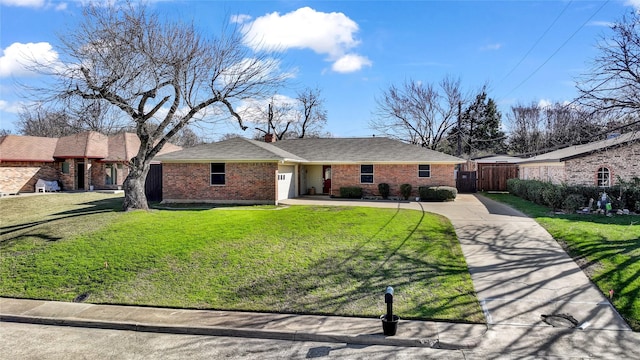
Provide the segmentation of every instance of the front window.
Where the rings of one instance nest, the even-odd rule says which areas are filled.
[[[361,165],[361,176],[360,174],[361,179],[361,183],[374,183],[373,166],[374,165]]]
[[[225,185],[225,164],[223,163],[211,163],[211,185]]]
[[[423,177],[428,178],[430,177],[430,165],[428,164],[424,165],[419,165],[418,174],[419,177]]]
[[[600,187],[608,187],[611,185],[610,178],[610,173],[609,169],[605,167],[602,167],[598,169],[597,174],[597,186]]]

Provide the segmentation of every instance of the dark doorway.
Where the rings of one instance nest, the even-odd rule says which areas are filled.
[[[323,194],[330,194],[331,192],[331,166],[327,165],[323,165]]]
[[[151,164],[150,169],[147,175],[145,183],[145,194],[148,201],[162,201],[162,164]]]
[[[84,163],[77,163],[76,166],[77,189],[80,190],[84,190],[85,188],[85,168]]]
[[[456,182],[456,187],[459,192],[464,193],[475,193],[477,190],[476,186],[477,180],[477,176],[475,171],[458,171]]]

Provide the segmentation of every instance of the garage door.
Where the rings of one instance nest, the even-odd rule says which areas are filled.
[[[293,179],[294,173],[294,166],[286,166],[282,165],[278,167],[278,200],[286,199],[295,197],[295,184]]]

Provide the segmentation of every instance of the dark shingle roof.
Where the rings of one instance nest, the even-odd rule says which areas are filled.
[[[296,139],[277,141],[274,145],[304,158],[309,162],[326,163],[361,163],[365,162],[376,163],[465,163],[464,159],[459,158],[435,151],[383,137],[372,137],[368,138],[338,138]]]
[[[336,138],[318,139],[312,138],[285,140],[270,143],[242,138],[235,138],[211,144],[204,145],[156,157],[156,159],[164,162],[207,161],[285,161],[328,164],[337,163],[464,163],[465,160],[442,153],[389,139],[379,138]]]
[[[640,141],[640,132],[631,132],[612,138],[580,145],[576,145],[553,151],[520,161],[521,164],[527,163],[544,162],[561,162],[569,159],[587,155],[591,153],[634,141]]]
[[[295,162],[304,161],[304,159],[264,142],[237,137],[214,143],[202,145],[158,156],[154,158],[163,162],[175,162],[228,161],[293,161]]]

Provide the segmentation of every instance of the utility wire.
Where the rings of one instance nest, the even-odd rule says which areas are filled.
[[[573,0],[570,0],[566,5],[553,21],[542,34],[535,42],[526,53],[512,69],[500,80],[499,84],[503,83],[505,79],[509,77],[515,70],[527,57],[540,42],[555,24],[573,2]]]
[[[516,90],[526,82],[532,77],[558,53],[577,33],[601,11],[604,7],[606,5],[611,1],[607,0],[579,27],[576,31],[555,50],[549,57],[528,76],[523,80],[516,86],[505,95],[504,94],[504,98],[508,96]]]

